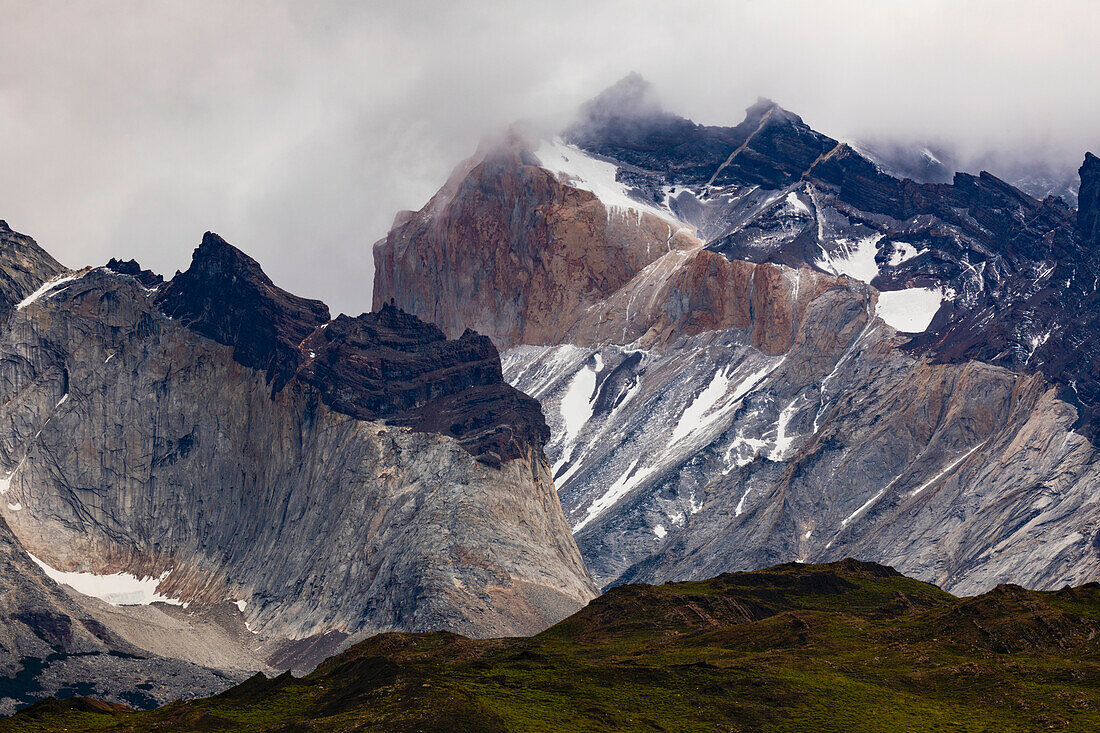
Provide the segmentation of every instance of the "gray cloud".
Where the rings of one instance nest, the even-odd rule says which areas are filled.
[[[976,161],[992,152],[1067,168],[1100,146],[1100,70],[1093,59],[1100,9],[1096,2],[760,2],[409,2],[403,3],[153,2],[0,2],[5,39],[0,48],[0,217],[33,236],[67,265],[100,264],[111,256],[132,257],[168,275],[185,266],[203,231],[211,228],[258,258],[275,281],[298,293],[325,299],[335,310],[356,313],[369,308],[372,242],[384,235],[397,209],[420,207],[482,135],[523,117],[553,127],[565,123],[577,104],[633,69],[652,81],[668,108],[704,123],[734,124],[757,95],[769,96],[833,137],[949,141]]]

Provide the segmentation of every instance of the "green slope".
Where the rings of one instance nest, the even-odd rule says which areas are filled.
[[[570,618],[534,638],[475,641],[447,633],[379,635],[329,660],[305,678],[255,678],[218,696],[143,712],[121,711],[81,699],[41,702],[0,723],[0,733],[11,731],[662,731],[1100,731],[1100,584],[1042,593],[1005,585],[979,597],[960,599],[878,565],[848,560],[826,565],[785,565],[750,573],[727,574],[707,581],[615,588]]]

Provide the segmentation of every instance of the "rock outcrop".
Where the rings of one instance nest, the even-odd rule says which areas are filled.
[[[275,286],[255,262],[215,234],[208,232],[195,252],[189,270],[176,275],[157,296],[157,304],[168,317],[179,320],[193,330],[219,343],[232,346],[234,359],[244,366],[265,371],[276,392],[296,373],[299,361],[299,346],[306,337],[331,318],[324,303],[295,296]]]
[[[475,637],[534,633],[581,607],[595,592],[561,511],[542,447],[549,433],[538,405],[503,382],[498,354],[487,338],[470,333],[449,342],[438,329],[390,306],[375,314],[329,320],[325,305],[295,297],[275,287],[252,259],[209,233],[186,271],[160,287],[134,262],[62,274],[38,289],[47,272],[14,293],[23,305],[7,310],[0,336],[0,464],[4,474],[0,511],[20,548],[38,558],[51,572],[122,573],[151,580],[158,598],[188,604],[175,632],[196,641],[189,657],[205,668],[304,669],[357,638],[385,630],[447,629]],[[148,656],[187,656],[166,639],[142,638],[135,610],[112,627]],[[168,626],[174,607],[163,607],[157,623]],[[226,645],[222,658],[205,645]]]
[[[1079,172],[1081,183],[1079,191],[1079,206],[1077,214],[1077,229],[1082,240],[1094,248],[1100,247],[1100,159],[1091,153],[1087,153]]]
[[[644,268],[667,252],[696,242],[690,231],[648,211],[618,210],[589,190],[568,185],[543,167],[530,149],[532,142],[513,132],[462,165],[422,211],[402,217],[384,241],[377,245],[374,310],[393,300],[397,306],[441,327],[452,339],[468,328],[489,336],[501,348],[516,343],[559,343],[583,311],[620,289]],[[567,159],[571,151],[562,146],[551,153]],[[614,186],[614,168],[605,164],[609,170],[595,170],[596,176],[610,172]]]
[[[546,443],[550,436],[539,403],[503,382],[499,354],[489,338],[467,330],[457,340],[448,340],[438,328],[387,304],[378,311],[353,318],[341,316],[312,334],[301,344],[305,359],[296,376],[317,389],[328,407],[361,420],[385,420],[390,424],[410,427],[414,430],[451,436],[481,461],[499,468],[501,461],[523,458]]]
[[[13,231],[4,220],[0,220],[0,243],[4,256],[0,262],[0,312],[8,312],[45,282],[63,273],[65,269],[29,237]]]
[[[696,578],[794,560],[809,562],[855,556],[884,563],[962,594],[982,591],[1006,581],[1043,589],[1100,577],[1100,518],[1094,502],[1098,392],[1096,258],[1090,241],[1093,157],[1085,160],[1079,213],[1058,199],[1037,200],[987,173],[928,184],[893,177],[855,149],[810,129],[798,116],[762,99],[735,128],[704,127],[659,109],[641,79],[630,78],[586,106],[564,142],[513,141],[497,169],[460,168],[436,200],[376,245],[378,293],[419,316],[453,313],[452,331],[495,318],[490,334],[503,349],[505,378],[542,403],[552,434],[547,450],[563,505],[586,561],[600,585]],[[493,190],[495,211],[518,211],[545,198],[501,180],[542,180],[536,162],[563,189],[548,208],[558,222],[576,222],[584,191],[597,196],[607,222],[693,233],[575,297],[574,270],[539,269],[542,280],[523,280],[522,299],[558,303],[558,331],[526,331],[524,312],[493,307],[514,297],[507,267],[550,257],[570,232],[533,239],[498,237],[486,245],[472,228],[457,237],[450,222],[489,218],[481,189]],[[616,245],[578,225],[575,235],[598,273]],[[462,294],[473,279],[479,283],[475,297]],[[423,292],[440,293],[427,308]]]

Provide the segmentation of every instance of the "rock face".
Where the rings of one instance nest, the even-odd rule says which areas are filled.
[[[28,557],[6,524],[0,519],[0,612],[4,620],[0,634],[0,715],[6,715],[45,696],[81,694],[124,701],[128,705],[142,707],[166,703],[181,696],[196,697],[217,692],[247,677],[244,671],[223,663],[221,669],[211,669],[182,658],[164,657],[132,643],[114,629],[118,624],[101,610],[85,608],[52,580]],[[150,618],[149,628],[160,632],[163,627]]]
[[[233,346],[233,358],[244,366],[265,371],[275,391],[280,390],[296,371],[299,359],[299,345],[312,332],[331,318],[327,306],[320,302],[297,297],[275,286],[255,262],[241,253],[215,234],[207,232],[195,253],[189,269],[175,277],[157,296],[157,304],[167,316],[180,320],[191,329],[219,343]]]
[[[30,295],[44,282],[63,273],[65,269],[29,237],[13,231],[4,220],[0,220],[0,245],[5,255],[0,265],[0,309],[6,312]]]
[[[453,338],[469,327],[505,346],[515,343],[559,343],[573,326],[580,312],[614,293],[665,252],[696,242],[683,226],[672,227],[654,212],[617,209],[589,190],[565,185],[551,172],[543,168],[521,135],[514,133],[480,151],[477,156],[463,164],[422,211],[398,218],[400,222],[377,247],[374,310],[390,302],[440,327]],[[596,186],[608,183],[600,177],[610,175],[614,187],[614,167],[593,170]],[[560,159],[571,155],[569,148],[561,146],[548,151]]]
[[[1100,246],[1100,159],[1091,153],[1087,153],[1083,164],[1079,172],[1081,180],[1080,193],[1080,204],[1077,215],[1077,224],[1078,232],[1082,240],[1095,248]]]
[[[324,402],[333,409],[361,420],[385,420],[390,424],[408,426],[417,431],[449,435],[483,462],[498,468],[502,460],[524,458],[545,444],[550,435],[538,403],[503,382],[499,354],[489,338],[466,330],[458,340],[448,340],[438,328],[387,304],[377,312],[353,318],[341,316],[315,332],[301,344],[306,358],[298,372],[298,378],[318,389]]]
[[[459,168],[443,192],[466,192],[411,215],[376,247],[376,291],[417,315],[456,314],[451,330],[495,318],[490,334],[502,349],[507,381],[541,401],[553,436],[547,446],[562,503],[589,568],[602,586],[696,578],[794,560],[810,562],[854,556],[885,563],[958,593],[979,592],[1006,581],[1043,589],[1100,578],[1100,516],[1095,502],[1096,424],[1097,262],[1094,237],[1095,157],[1085,159],[1078,213],[1059,199],[1036,200],[993,176],[957,174],[951,183],[921,183],[892,176],[853,148],[810,129],[798,116],[762,99],[735,128],[703,127],[659,109],[641,79],[629,78],[585,107],[564,141],[511,143],[509,157],[527,179],[540,179],[535,162],[564,190],[542,209],[566,223],[590,191],[603,205],[605,221],[683,232],[683,238],[576,298],[573,271],[539,267],[570,233],[542,238],[542,254],[529,252],[532,240],[498,238],[488,248],[473,230],[454,236],[450,223],[494,218],[492,212],[525,210],[529,188],[499,183],[520,174],[514,169]],[[558,331],[525,331],[526,313],[493,308],[515,297],[504,265],[533,262],[547,293],[522,291],[527,302],[558,300]],[[603,272],[609,242],[579,227],[574,237],[592,252],[588,273]],[[494,190],[494,209],[484,209],[481,188]],[[462,294],[472,278],[479,283],[474,297]],[[440,293],[428,308],[421,293]]]
[[[158,288],[137,265],[122,263],[63,275],[5,315],[0,337],[0,457],[4,478],[0,512],[21,548],[56,572],[123,573],[154,579],[157,596],[189,604],[174,632],[195,640],[193,652],[141,635],[142,616],[101,604],[100,616],[130,614],[112,620],[116,634],[135,640],[146,655],[189,659],[203,668],[305,669],[350,641],[378,631],[447,629],[478,637],[536,632],[581,607],[595,592],[563,517],[542,447],[549,433],[537,404],[503,383],[497,351],[487,339],[471,333],[450,342],[435,328],[395,309],[330,321],[324,304],[297,298],[273,286],[256,263],[214,235],[206,235],[188,270]],[[158,622],[167,627],[178,612],[157,604]],[[46,271],[12,296],[22,299],[50,273]]]

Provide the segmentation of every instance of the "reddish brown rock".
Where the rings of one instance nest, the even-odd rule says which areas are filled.
[[[387,238],[375,245],[374,309],[391,300],[399,307],[437,325],[453,338],[469,327],[491,337],[498,346],[557,343],[583,315],[584,310],[619,290],[645,267],[669,251],[695,243],[690,232],[652,214],[610,212],[594,194],[566,185],[540,165],[519,133],[512,133],[501,143],[484,146],[475,158],[459,167],[441,191],[417,214],[400,214]]]
[[[590,344],[607,343],[626,344],[638,340],[641,346],[662,346],[679,337],[721,330],[742,330],[754,347],[770,355],[785,353],[790,347],[808,304],[825,291],[833,287],[860,288],[858,283],[803,268],[796,270],[769,263],[758,264],[740,260],[730,260],[710,250],[696,248],[669,253],[651,265],[605,301],[587,310],[569,334],[570,343]]]

